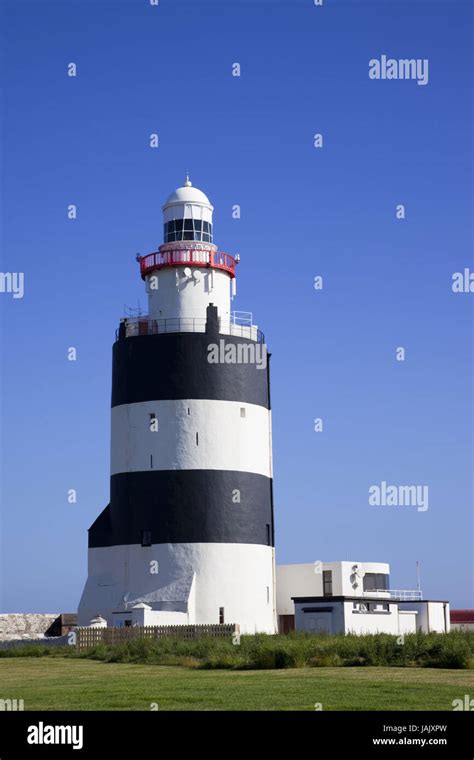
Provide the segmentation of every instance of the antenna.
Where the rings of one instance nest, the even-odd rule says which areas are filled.
[[[417,590],[420,591],[421,591],[420,572],[420,565],[418,560],[416,560],[416,564],[417,582]]]

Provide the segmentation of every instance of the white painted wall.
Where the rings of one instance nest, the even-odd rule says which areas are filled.
[[[404,634],[415,633],[417,628],[417,610],[399,610],[399,633]]]
[[[277,614],[282,615],[295,614],[295,606],[291,596],[322,596],[322,574],[316,575],[314,571],[314,564],[310,563],[303,564],[276,565],[276,586]]]
[[[113,619],[113,625],[117,627],[125,625],[126,621],[134,626],[145,626],[184,625],[188,625],[188,619],[187,613],[173,611],[163,610],[156,611],[151,609],[143,609],[139,610],[133,609],[128,612],[119,614],[114,614]]]
[[[399,614],[396,601],[389,603],[389,613],[366,612],[355,612],[353,608],[353,600],[337,601],[328,600],[315,602],[300,602],[295,605],[295,630],[303,630],[316,633],[320,630],[326,630],[331,633],[352,633],[358,635],[384,633],[395,634],[416,632],[416,611],[411,611]],[[333,608],[331,613],[303,612],[303,608],[319,608],[329,607]],[[380,604],[387,603],[380,599]]]
[[[374,591],[363,592],[363,578],[366,573],[379,573],[389,575],[390,571],[390,567],[388,563],[371,562],[354,562],[344,561],[340,563],[331,563],[337,566],[336,572],[332,575],[336,577],[337,589],[334,595],[361,596],[374,596]],[[382,598],[390,598],[389,592],[381,592],[376,595]]]
[[[205,320],[207,306],[212,302],[218,309],[218,316],[225,321],[230,320],[231,288],[231,277],[227,272],[213,268],[197,267],[190,266],[192,273],[197,273],[197,280],[194,276],[186,277],[183,266],[163,268],[152,273],[151,277],[159,278],[150,282],[150,276],[146,277],[148,298],[148,310],[150,319],[172,319],[176,318],[187,319],[195,318]]]
[[[389,575],[391,566],[387,563],[339,561],[341,562],[320,562],[299,564],[277,565],[277,615],[294,614],[294,608],[292,597],[303,596],[323,596],[323,571],[328,570],[332,571],[332,596],[364,596],[363,588],[363,574],[368,573],[381,573]],[[376,594],[382,599],[388,599],[391,595],[387,592]],[[374,592],[366,592],[365,596],[374,596]],[[352,569],[356,566],[356,570]]]
[[[112,408],[111,419],[111,474],[117,473],[154,470],[201,469],[230,470],[257,473],[271,478],[271,457],[270,414],[268,410],[258,405],[241,402],[193,399],[156,401],[120,405]],[[152,432],[150,428],[150,414],[155,414],[158,421],[158,432]],[[241,417],[241,409],[245,409],[245,417]],[[199,444],[195,444],[197,431]]]
[[[427,633],[430,632],[449,632],[450,628],[450,611],[448,602],[423,600],[415,602],[400,602],[400,609],[407,610],[415,610],[418,612],[417,619],[417,629]]]
[[[393,602],[388,604],[389,608],[389,612],[371,613],[354,612],[353,608],[353,601],[344,601],[345,633],[368,634],[383,633],[399,634],[399,627],[398,608],[397,603]]]
[[[179,612],[187,612],[185,623],[219,623],[219,607],[225,607],[225,623],[238,623],[243,633],[276,632],[274,584],[274,551],[272,547],[249,544],[161,544],[148,547],[133,545],[89,549],[89,575],[78,610],[79,625],[86,625],[98,612],[112,625],[114,611],[123,610],[124,596],[130,602],[158,589],[169,586],[176,588],[176,582],[180,577],[195,573],[195,601],[190,594],[187,598],[169,599],[168,606]],[[152,574],[150,562],[158,561],[158,574]],[[160,606],[145,600],[154,608]]]

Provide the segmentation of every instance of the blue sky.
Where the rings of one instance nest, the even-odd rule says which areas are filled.
[[[472,5],[468,2],[358,2],[237,2],[114,2],[3,2],[2,271],[25,272],[25,298],[0,293],[2,321],[2,477],[0,606],[2,611],[75,611],[86,576],[87,529],[108,501],[111,346],[125,305],[146,304],[134,254],[154,251],[162,241],[161,204],[189,170],[193,181],[213,202],[215,240],[223,251],[241,254],[235,309],[252,311],[271,351],[277,560],[284,563],[342,559],[391,562],[393,588],[414,588],[416,559],[420,562],[423,591],[433,599],[449,599],[454,607],[472,607],[473,295],[452,293],[451,274],[472,265]],[[429,82],[370,80],[367,62],[381,56],[429,59]],[[429,508],[368,506],[368,488],[379,483],[429,485]],[[67,220],[67,205],[77,204],[78,219]],[[149,148],[149,134],[159,133],[160,148]],[[323,149],[313,148],[313,134],[323,133]],[[394,360],[397,346],[407,349],[404,363]],[[77,347],[77,362],[67,362],[68,346]],[[314,275],[324,276],[323,291],[313,289]],[[231,218],[232,204],[241,204],[241,220]],[[406,206],[406,219],[396,220],[395,206]],[[70,488],[78,489],[77,504],[66,501]],[[66,76],[69,62],[77,64],[77,78]],[[323,433],[312,430],[315,417],[323,418]],[[235,61],[241,63],[241,78],[230,75]]]

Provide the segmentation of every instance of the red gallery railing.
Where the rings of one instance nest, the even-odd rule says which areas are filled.
[[[233,278],[235,275],[236,260],[229,254],[217,251],[196,249],[183,248],[155,252],[139,257],[140,267],[140,274],[143,279],[152,271],[161,269],[165,267],[188,266],[209,267],[225,271]]]

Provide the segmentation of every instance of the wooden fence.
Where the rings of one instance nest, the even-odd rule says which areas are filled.
[[[75,629],[77,650],[83,651],[102,643],[109,645],[126,642],[135,639],[159,639],[163,637],[173,637],[183,640],[193,640],[205,638],[232,638],[233,634],[238,634],[240,629],[238,624],[221,624],[207,625],[140,626],[110,627],[102,628],[80,627]]]

